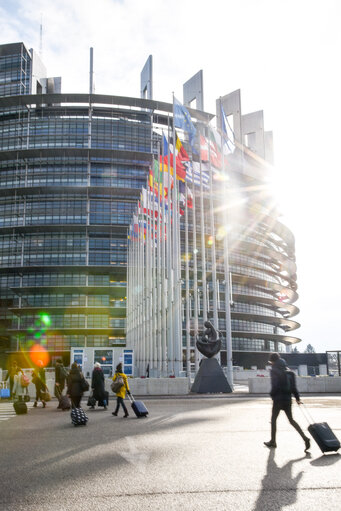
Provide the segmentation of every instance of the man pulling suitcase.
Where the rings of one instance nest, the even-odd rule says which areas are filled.
[[[305,444],[305,452],[309,450],[310,446],[310,440],[304,433],[292,416],[292,410],[291,395],[293,394],[298,404],[301,405],[300,397],[296,386],[295,375],[292,371],[288,370],[286,362],[280,357],[278,353],[272,353],[268,359],[272,366],[271,373],[271,390],[270,395],[273,401],[271,421],[271,440],[263,443],[270,448],[276,448],[276,422],[280,411],[284,410],[290,423],[301,436]]]

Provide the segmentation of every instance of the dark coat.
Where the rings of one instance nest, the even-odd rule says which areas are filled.
[[[103,370],[99,367],[95,367],[92,373],[92,376],[91,387],[93,390],[93,394],[96,400],[98,401],[102,401],[106,399],[105,390],[105,380]]]
[[[41,390],[45,390],[46,388],[46,379],[45,370],[43,367],[38,370],[36,368],[32,373],[32,383],[34,383],[37,392]]]
[[[78,368],[75,368],[71,369],[67,378],[67,394],[72,397],[78,397],[83,395],[83,392],[81,382],[83,378],[83,376]]]
[[[60,386],[64,388],[66,377],[67,372],[63,365],[63,364],[57,362],[55,368],[55,381],[57,384],[58,382]]]
[[[292,393],[295,396],[296,400],[300,400],[299,394],[297,390],[296,383],[295,374],[287,368],[286,363],[283,359],[279,358],[273,365],[271,371],[271,388],[270,395],[275,403],[279,403],[285,405],[291,402],[291,397]]]

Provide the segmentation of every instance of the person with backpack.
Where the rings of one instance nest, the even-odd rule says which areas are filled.
[[[116,367],[116,371],[112,379],[113,379],[112,389],[116,394],[117,400],[116,409],[112,413],[112,415],[117,416],[121,404],[124,411],[124,418],[127,418],[129,416],[128,411],[124,403],[124,399],[126,395],[126,390],[130,396],[130,391],[127,376],[123,373],[122,364],[123,363],[119,363]]]
[[[56,361],[55,366],[55,396],[56,396],[58,400],[58,404],[57,408],[61,408],[60,401],[61,396],[62,398],[64,387],[65,389],[65,382],[68,374],[66,369],[63,365],[62,359],[58,358]]]
[[[270,448],[276,448],[276,425],[277,417],[282,409],[285,413],[290,423],[301,436],[305,444],[305,452],[309,450],[310,446],[310,440],[304,433],[292,416],[292,408],[291,395],[293,394],[298,405],[302,404],[300,398],[296,385],[295,374],[287,368],[287,365],[284,359],[280,358],[279,353],[272,353],[269,358],[269,362],[272,366],[271,373],[271,388],[270,395],[273,401],[271,421],[271,440],[267,442],[264,442],[264,445]]]
[[[23,400],[24,396],[26,393],[26,384],[22,384],[24,383],[22,378],[24,374],[22,371],[23,370],[19,370],[14,374],[13,378],[13,382],[12,393],[13,399],[16,399]]]

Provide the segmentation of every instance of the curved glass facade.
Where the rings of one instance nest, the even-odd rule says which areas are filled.
[[[75,94],[31,95],[31,57],[22,45],[17,55],[0,54],[0,127],[0,301],[1,349],[5,352],[29,349],[43,313],[49,316],[49,325],[42,338],[48,350],[54,352],[69,351],[72,346],[124,346],[126,322],[127,231],[142,188],[146,182],[153,155],[157,155],[157,143],[160,139],[160,126],[166,129],[171,105],[141,99]],[[242,173],[231,157],[230,199],[235,201],[234,190],[243,195],[242,205],[234,210],[229,219],[229,261],[232,278],[232,344],[234,350],[259,351],[281,350],[298,340],[287,334],[299,325],[290,319],[299,311],[293,304],[297,300],[294,238],[289,230],[278,221],[278,214],[268,198],[249,190],[265,183],[260,179]],[[216,266],[218,285],[218,308],[219,326],[225,338],[224,245],[217,235],[216,244]],[[212,260],[211,248],[205,241],[208,307],[209,318],[213,311]],[[202,293],[200,241],[200,207],[196,209],[198,260],[199,330],[202,330],[203,314],[200,297]],[[216,232],[223,223],[219,210],[223,199],[217,182],[214,186],[214,218]],[[205,233],[214,235],[208,218],[205,214]],[[193,210],[189,210],[189,231],[193,233]],[[193,291],[193,260],[190,260],[190,286]],[[204,210],[209,211],[209,197],[204,197]],[[192,237],[189,241],[189,252],[193,251]],[[183,343],[185,347],[185,325],[183,321]]]

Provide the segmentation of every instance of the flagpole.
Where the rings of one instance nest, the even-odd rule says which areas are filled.
[[[194,169],[192,165],[192,194],[193,196],[192,221],[193,257],[193,286],[194,308],[194,323],[193,327],[194,348],[194,352],[195,372],[199,371],[199,352],[196,346],[196,342],[198,334],[199,327],[199,323],[198,290],[198,279],[197,250],[197,237],[196,214],[196,198],[194,176]]]
[[[211,255],[212,273],[212,286],[213,308],[213,324],[216,330],[219,330],[218,318],[217,305],[217,294],[216,259],[215,236],[214,206],[213,203],[213,183],[212,174],[211,157],[211,153],[210,140],[208,140],[209,158],[209,166],[210,184],[209,207],[210,227],[212,239]],[[220,358],[219,353],[216,358]]]
[[[151,290],[151,310],[152,332],[152,350],[151,357],[150,374],[154,375],[157,373],[158,365],[157,361],[158,357],[157,342],[157,316],[157,282],[156,261],[157,249],[156,245],[157,239],[156,235],[157,233],[157,226],[155,202],[154,171],[154,164],[152,167],[153,190],[148,189],[148,193],[151,194],[151,223],[152,227],[151,248],[152,261]]]
[[[156,332],[157,368],[157,376],[161,378],[162,364],[162,293],[162,276],[161,263],[162,259],[161,254],[163,241],[160,227],[161,225],[161,217],[163,218],[161,214],[160,184],[161,180],[160,169],[160,142],[158,142],[158,153],[157,158],[158,178],[157,182],[158,198],[158,212],[156,226],[157,239],[156,256],[156,294],[155,298],[156,312]],[[153,180],[153,190],[155,187],[154,178]]]
[[[169,227],[167,234],[167,263],[168,273],[167,271],[168,279],[168,327],[167,350],[167,370],[170,376],[173,372],[173,352],[174,354],[173,345],[173,296],[174,292],[173,285],[172,251],[172,241],[173,235],[172,230],[172,226],[174,218],[174,207],[172,199],[172,191],[170,188],[169,193],[168,215]],[[170,147],[169,143],[170,135],[169,116],[168,119],[168,166],[169,178],[171,174],[170,169]],[[173,179],[174,177],[174,170],[173,172]]]
[[[176,161],[176,144],[175,121],[175,107],[174,92],[173,95],[173,183],[173,208],[174,212],[173,221],[173,228],[174,236],[173,240],[174,268],[174,345],[174,375],[179,377],[182,363],[182,336],[181,313],[181,270],[180,247],[180,220],[179,215],[178,192]]]
[[[227,379],[232,391],[233,389],[233,362],[232,339],[231,317],[230,298],[232,283],[230,280],[229,257],[228,226],[228,216],[227,207],[223,207],[223,219],[225,228],[224,245],[224,268],[225,290],[225,315],[226,343],[227,365]],[[220,96],[220,109],[221,131],[221,140],[222,168],[224,178],[226,177],[224,157],[224,145],[223,114],[223,108]],[[224,204],[228,204],[228,198],[227,179],[224,179]]]
[[[205,235],[204,203],[203,182],[203,176],[201,150],[201,130],[199,134],[200,144],[199,142],[200,150],[199,148],[200,158],[199,160],[200,164],[200,217],[201,241],[201,258],[202,280],[202,292],[203,304],[202,308],[203,312],[202,314],[203,324],[207,321],[207,288],[206,265],[206,258]],[[196,347],[196,372],[199,368],[199,353]]]
[[[191,373],[190,352],[190,318],[189,295],[189,252],[188,229],[188,198],[187,183],[185,186],[185,318],[186,330],[185,328],[186,336],[186,361],[187,377],[190,377]]]
[[[164,152],[164,135],[163,133],[161,150],[162,158],[162,220],[161,227],[162,231],[161,236],[162,243],[161,258],[161,294],[162,326],[161,343],[162,341],[161,372],[161,376],[167,376],[167,291],[166,268],[166,235],[168,238],[168,229],[166,230],[168,218],[165,213],[165,187],[166,181],[165,177]],[[169,182],[168,166],[167,169],[167,178],[168,176],[167,192],[168,194]],[[159,164],[159,171],[160,169],[160,162]]]
[[[141,205],[139,200],[138,209],[138,251],[137,264],[138,286],[138,314],[139,318],[138,325],[138,340],[139,344],[138,353],[138,360],[139,376],[141,376],[141,368],[143,352],[143,283],[142,250],[142,246],[141,223]]]

